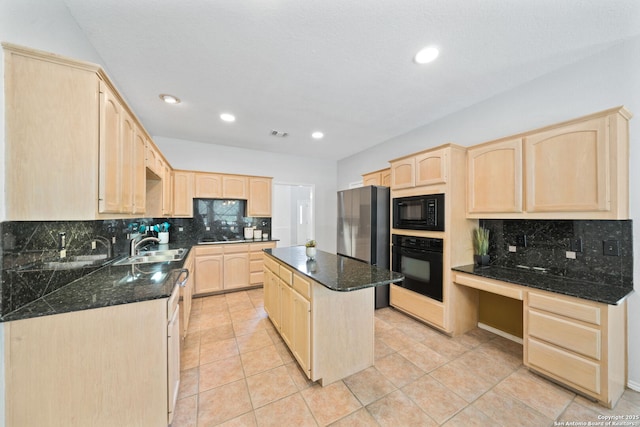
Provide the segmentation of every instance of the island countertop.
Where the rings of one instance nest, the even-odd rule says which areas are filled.
[[[311,261],[307,258],[304,245],[283,248],[265,249],[266,254],[286,264],[302,274],[321,284],[332,291],[351,291],[400,282],[405,278],[402,274],[394,272],[347,257],[317,250],[315,258]]]

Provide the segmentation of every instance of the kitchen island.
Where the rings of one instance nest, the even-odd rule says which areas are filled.
[[[404,277],[400,274],[346,257],[317,250],[314,259],[307,259],[304,246],[265,250],[264,275],[265,310],[274,326],[295,357],[306,376],[324,386],[374,365],[374,287],[402,281]]]

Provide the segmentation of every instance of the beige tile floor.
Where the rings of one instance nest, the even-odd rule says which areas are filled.
[[[308,382],[264,312],[262,288],[223,295],[194,299],[188,334],[183,344],[180,392],[173,427],[244,426],[483,426],[531,426],[586,425],[603,421],[602,415],[640,415],[640,393],[627,390],[615,408],[609,410],[533,374],[522,366],[522,346],[478,328],[460,337],[450,338],[390,308],[376,310],[376,329],[375,366],[324,387]]]

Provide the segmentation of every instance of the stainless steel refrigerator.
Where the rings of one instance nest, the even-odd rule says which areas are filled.
[[[337,195],[338,216],[337,249],[337,254],[357,259],[389,270],[390,256],[390,191],[388,187],[376,186],[367,186],[348,190],[339,191]],[[381,308],[389,305],[389,285],[375,287],[375,308]]]

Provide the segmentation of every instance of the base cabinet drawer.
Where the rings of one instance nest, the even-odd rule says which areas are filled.
[[[543,374],[547,374],[566,383],[593,393],[601,394],[601,367],[599,363],[587,359],[547,344],[529,337],[528,344],[528,362],[531,367],[541,369]]]
[[[601,360],[601,331],[597,329],[581,324],[529,309],[528,314],[529,335],[540,339],[555,345],[591,358],[597,360]]]
[[[444,306],[442,303],[396,285],[390,285],[390,305],[424,321],[435,325],[444,329]]]

